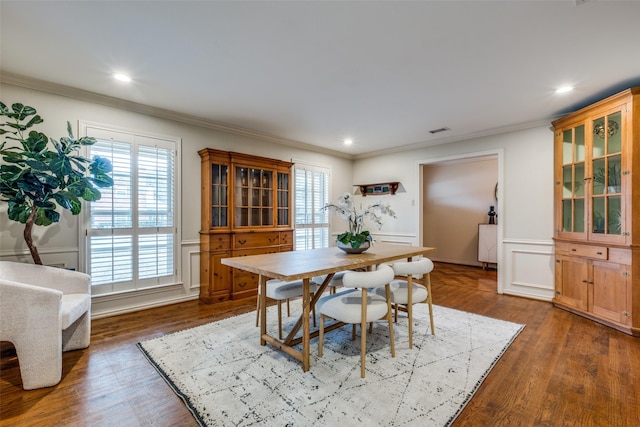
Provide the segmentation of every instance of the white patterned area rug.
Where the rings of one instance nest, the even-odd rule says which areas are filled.
[[[317,357],[317,338],[311,341],[311,370],[303,373],[300,363],[272,347],[259,345],[259,330],[255,325],[255,312],[241,315],[138,343],[140,349],[190,410],[199,424],[203,426],[414,426],[446,426],[453,422],[498,360],[525,326],[434,305],[436,335],[432,336],[429,329],[428,305],[418,303],[414,310],[414,348],[408,349],[407,317],[400,317],[395,327],[396,357],[391,359],[386,322],[375,323],[372,334],[367,334],[366,379],[360,377],[360,339],[351,342],[351,326],[347,325],[325,334],[325,352],[322,358]],[[268,318],[271,334],[277,335],[276,307],[269,307]],[[293,301],[291,306],[300,309],[298,301]]]

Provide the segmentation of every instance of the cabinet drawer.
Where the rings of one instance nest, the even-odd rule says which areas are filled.
[[[287,231],[285,232],[280,232],[279,235],[279,244],[282,245],[293,245],[293,231]]]
[[[271,253],[275,253],[279,252],[279,246],[268,248],[251,248],[235,250],[232,251],[232,257],[255,255]]]
[[[258,284],[259,275],[246,271],[242,270],[234,269],[233,274],[233,293],[248,291],[252,289],[256,289]]]
[[[233,249],[252,248],[258,247],[277,246],[279,243],[279,233],[277,232],[253,233],[238,233],[233,236]]]
[[[209,247],[211,251],[224,250],[228,250],[230,247],[230,236],[227,234],[222,234],[218,235],[211,235],[209,241]]]
[[[607,260],[608,258],[608,248],[599,246],[593,246],[569,243],[558,242],[555,247],[556,253],[563,255],[578,256],[588,258]]]

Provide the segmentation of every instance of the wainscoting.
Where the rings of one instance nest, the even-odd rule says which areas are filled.
[[[498,263],[498,274],[499,278],[498,291],[502,293],[547,301],[551,301],[554,295],[554,254],[552,241],[540,241],[505,239],[502,243],[502,263]],[[499,288],[502,283],[502,289]]]

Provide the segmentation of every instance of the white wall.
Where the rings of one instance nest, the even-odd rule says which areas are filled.
[[[200,158],[196,151],[206,147],[251,154],[285,160],[295,159],[329,167],[332,175],[332,195],[352,190],[352,164],[351,160],[219,131],[89,102],[6,84],[1,84],[0,89],[1,101],[8,105],[17,102],[33,106],[44,119],[44,123],[38,126],[38,130],[56,139],[66,134],[66,122],[70,121],[77,137],[78,120],[95,122],[153,133],[178,137],[182,139],[181,156],[181,196],[182,200],[181,213],[182,234],[180,268],[180,283],[161,289],[140,292],[125,296],[120,295],[95,297],[93,303],[94,317],[164,304],[175,301],[197,298],[199,283],[200,178]],[[79,265],[79,218],[64,210],[61,222],[48,227],[34,227],[34,239],[45,264],[63,264],[68,267],[84,270],[83,266]],[[32,262],[29,252],[23,239],[23,225],[8,220],[6,203],[0,203],[0,259]]]
[[[554,286],[553,267],[553,158],[553,135],[547,125],[533,128],[396,153],[391,153],[355,161],[353,174],[354,182],[373,182],[400,181],[406,190],[390,199],[398,213],[399,220],[385,224],[384,233],[404,237],[413,244],[423,244],[420,220],[420,165],[458,157],[481,155],[485,153],[498,153],[499,213],[498,288],[501,292],[548,300],[552,299]]]

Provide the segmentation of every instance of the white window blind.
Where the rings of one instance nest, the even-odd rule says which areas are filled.
[[[329,169],[296,163],[295,168],[295,250],[301,250],[325,247],[329,247],[329,231],[328,214],[320,210],[329,200]]]
[[[93,294],[123,292],[176,283],[176,238],[177,230],[175,217],[176,199],[176,165],[177,141],[173,141],[89,127],[85,134],[97,138],[97,143],[90,147],[89,156],[98,155],[110,159],[113,165],[114,187],[101,189],[102,199],[89,205],[89,226],[87,232],[87,270],[92,277]]]

